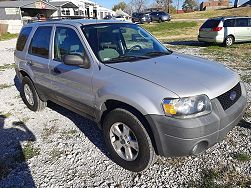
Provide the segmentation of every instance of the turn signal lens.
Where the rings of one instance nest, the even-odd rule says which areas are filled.
[[[163,104],[163,107],[166,114],[176,115],[174,114],[176,114],[176,110],[175,110],[173,105],[169,104]]]

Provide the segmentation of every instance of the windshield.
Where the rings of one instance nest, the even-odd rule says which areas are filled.
[[[142,28],[136,24],[124,23],[106,23],[104,24],[96,24],[84,26],[83,25],[82,30],[96,56],[101,62],[105,63],[116,63],[126,61],[136,61],[142,59],[146,59],[158,56],[167,55],[171,54],[171,51],[169,50],[159,42],[146,31]]]

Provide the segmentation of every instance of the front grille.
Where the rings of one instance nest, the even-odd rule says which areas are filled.
[[[224,110],[226,110],[232,106],[241,96],[242,94],[241,90],[241,86],[239,82],[237,85],[225,93],[217,97],[217,98],[222,106]],[[235,98],[234,96],[235,94]]]

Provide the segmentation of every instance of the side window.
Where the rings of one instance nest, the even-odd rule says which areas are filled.
[[[41,27],[38,27],[34,35],[33,36],[32,40],[29,47],[29,54],[30,54],[41,57],[49,59],[49,53],[50,39],[51,35],[52,27],[44,26]]]
[[[20,33],[19,37],[17,41],[16,49],[19,51],[23,51],[24,48],[28,38],[31,32],[32,28],[30,27],[25,27],[25,29],[24,27]]]
[[[85,55],[84,47],[83,46],[77,34],[73,29],[65,27],[57,27],[56,30],[54,41],[54,60],[62,62],[64,56],[67,55],[79,55],[82,57],[86,56]]]
[[[236,19],[236,27],[248,27],[248,19],[246,18],[240,18]]]
[[[250,21],[248,21],[249,23],[249,27],[251,27],[251,18],[247,19]]]
[[[224,27],[234,27],[235,23],[235,19],[228,19],[224,21]]]

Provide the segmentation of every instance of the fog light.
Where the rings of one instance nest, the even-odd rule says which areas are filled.
[[[208,142],[206,141],[202,141],[200,142],[194,146],[191,152],[192,152],[192,155],[196,155],[204,151],[208,148]]]

